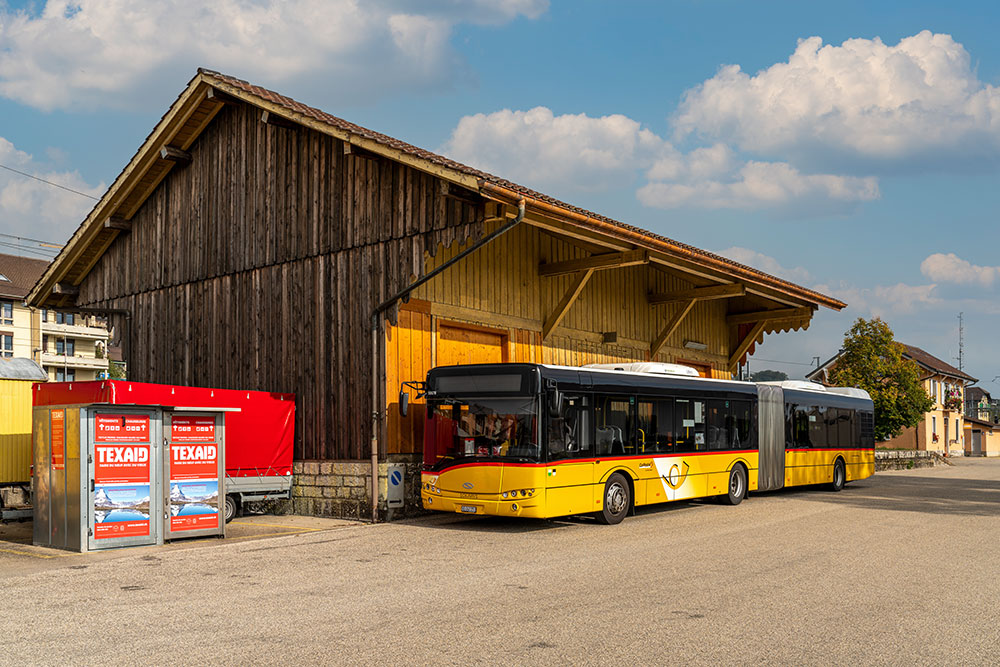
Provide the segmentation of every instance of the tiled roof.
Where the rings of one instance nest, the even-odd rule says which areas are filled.
[[[23,299],[42,275],[49,264],[48,261],[7,254],[0,254],[0,293],[0,297]]]
[[[368,129],[299,102],[291,98],[240,79],[202,68],[198,72],[203,76],[228,85],[308,118],[328,125],[343,132],[363,138],[437,165],[512,191],[524,196],[617,228],[628,233],[641,235],[650,241],[657,241],[680,250],[682,254],[695,260],[700,260],[731,267],[737,273],[752,279],[759,279],[762,283],[786,290],[831,308],[840,309],[847,305],[843,302],[721,256],[615,220],[566,203],[549,196],[386,135]]]
[[[967,380],[971,382],[975,382],[978,380],[955,367],[930,354],[919,348],[904,343],[900,343],[904,349],[905,355],[920,365],[934,372]]]

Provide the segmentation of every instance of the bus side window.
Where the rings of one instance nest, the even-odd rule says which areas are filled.
[[[749,401],[738,400],[731,401],[730,420],[732,425],[730,431],[730,446],[734,449],[748,449],[753,446],[753,442],[751,434],[751,405]]]
[[[713,450],[727,449],[729,445],[729,431],[727,427],[727,421],[729,409],[729,401],[713,399],[707,401],[706,432],[707,448]]]
[[[639,453],[665,453],[673,451],[673,399],[640,399],[637,404],[637,438],[639,446]]]
[[[700,451],[706,449],[705,436],[705,402],[691,399],[675,399],[675,435],[676,451],[681,452]]]
[[[590,408],[590,396],[564,396],[563,416],[550,416],[548,438],[549,460],[590,456],[592,452],[592,436]]]
[[[796,405],[794,409],[794,438],[793,443],[795,447],[802,447],[806,448],[811,446],[810,435],[810,420],[809,407]]]
[[[823,406],[814,406],[810,406],[808,415],[809,423],[809,446],[813,448],[822,448],[827,446],[827,409]]]
[[[607,396],[598,396],[596,400],[595,413],[595,437],[598,456],[614,455],[624,455],[626,446],[632,444],[631,407],[627,398]]]

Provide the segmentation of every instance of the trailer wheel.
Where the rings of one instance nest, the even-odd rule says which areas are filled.
[[[228,523],[239,514],[240,506],[239,500],[237,498],[233,493],[225,497],[224,511],[225,513],[225,523]]]

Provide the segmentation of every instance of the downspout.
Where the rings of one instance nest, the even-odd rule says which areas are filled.
[[[523,198],[518,201],[518,214],[514,219],[500,227],[440,266],[416,280],[377,306],[373,311],[371,321],[372,345],[372,413],[371,436],[371,522],[377,523],[378,495],[378,445],[379,421],[381,413],[378,396],[379,380],[378,368],[379,350],[379,340],[381,329],[381,314],[419,287],[463,259],[521,223],[524,219],[526,204]]]

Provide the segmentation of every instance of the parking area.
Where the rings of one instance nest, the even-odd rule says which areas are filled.
[[[29,521],[0,524],[0,578],[29,574],[59,567],[70,567],[119,558],[131,558],[164,552],[230,543],[265,539],[333,530],[359,524],[355,522],[337,519],[288,515],[250,515],[237,518],[227,524],[225,539],[214,537],[179,540],[162,546],[151,546],[88,552],[83,554],[32,545],[33,522]]]
[[[0,639],[0,663],[131,664],[137,655],[168,655],[175,662],[278,664],[291,663],[382,664],[389,660],[423,664],[547,664],[679,662],[685,664],[995,664],[1000,650],[1000,590],[996,554],[1000,523],[1000,460],[958,460],[954,466],[888,472],[851,484],[839,494],[815,487],[756,494],[735,508],[703,500],[643,509],[617,526],[603,526],[586,517],[544,521],[442,514],[376,525],[293,517],[252,517],[233,525],[232,537],[97,554],[65,555],[12,542],[0,565],[32,568],[29,576],[4,576],[0,624],[18,629],[5,644]]]

